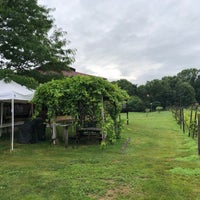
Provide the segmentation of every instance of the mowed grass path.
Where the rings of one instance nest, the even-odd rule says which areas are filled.
[[[129,113],[129,125],[126,125],[121,140],[114,145],[110,145],[105,149],[101,149],[98,144],[80,145],[77,149],[70,146],[66,150],[61,143],[59,146],[50,146],[48,142],[38,144],[26,145],[15,144],[14,152],[9,152],[9,142],[5,140],[0,140],[0,200],[6,200],[10,199],[21,200],[47,200],[45,199],[54,200],[87,200],[110,200],[114,199],[119,200],[128,199],[133,200],[138,199],[179,200],[196,200],[200,199],[200,159],[197,155],[197,142],[188,137],[181,132],[179,127],[174,120],[170,112],[163,112],[159,113],[149,113],[148,117],[143,113]],[[131,137],[131,140],[124,153],[120,151],[127,137]]]

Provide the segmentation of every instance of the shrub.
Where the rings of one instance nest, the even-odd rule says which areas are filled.
[[[161,106],[157,106],[156,108],[156,112],[157,110],[160,114],[160,111],[164,110],[163,109],[163,107]]]
[[[144,102],[137,96],[131,96],[128,102],[127,103],[127,110],[130,111],[134,111],[139,112],[144,111],[145,107]]]

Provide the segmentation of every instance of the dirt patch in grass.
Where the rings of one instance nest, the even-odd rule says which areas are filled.
[[[98,198],[98,200],[113,200],[120,196],[136,196],[133,193],[132,189],[128,186],[121,186],[111,189],[109,189],[103,197]]]

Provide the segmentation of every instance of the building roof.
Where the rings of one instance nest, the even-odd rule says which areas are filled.
[[[100,77],[98,76],[93,75],[80,72],[77,72],[75,68],[69,67],[69,71],[65,70],[62,71],[62,74],[66,77],[81,76],[89,76]],[[45,72],[41,72],[43,71],[39,69],[42,67],[37,68],[38,72],[39,70],[40,72],[45,74]],[[53,73],[57,73],[56,72],[52,70]],[[104,79],[106,78],[102,77],[100,78],[104,78]]]
[[[79,72],[73,71],[62,71],[63,75],[67,77],[74,76],[91,76],[91,75]]]

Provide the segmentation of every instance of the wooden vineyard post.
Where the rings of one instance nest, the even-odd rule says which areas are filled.
[[[180,125],[180,129],[182,129],[183,133],[185,133],[185,129],[184,118],[184,111],[183,107],[180,107],[180,113],[179,117]]]
[[[190,125],[192,123],[193,111],[193,106],[191,107],[190,120]],[[191,133],[191,128],[189,126],[189,130],[188,134],[189,138]]]
[[[182,108],[182,125],[183,133],[185,133],[185,125],[184,112],[184,108]]]
[[[179,119],[180,125],[180,129],[182,129],[182,108],[180,106],[179,111]]]
[[[198,155],[200,155],[200,114],[198,114]]]
[[[196,105],[195,110],[195,118],[194,121],[196,127],[197,124],[197,117],[198,109],[198,105]],[[196,134],[195,131],[193,131],[192,136],[192,138],[194,138]]]

